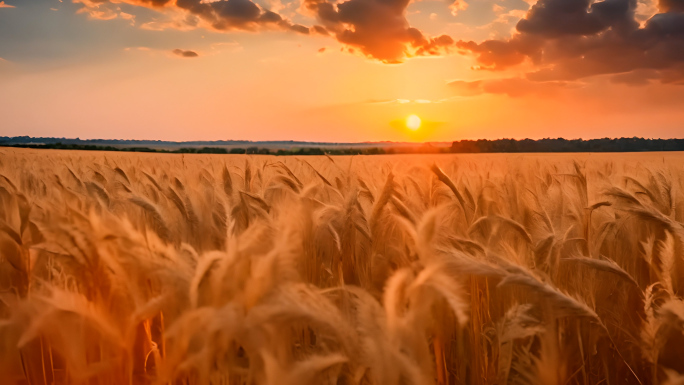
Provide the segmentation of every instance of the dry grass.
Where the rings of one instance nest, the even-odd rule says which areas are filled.
[[[684,376],[684,156],[680,154],[400,156],[344,157],[194,156],[44,151],[0,149],[0,382],[4,384],[383,384],[682,384]]]

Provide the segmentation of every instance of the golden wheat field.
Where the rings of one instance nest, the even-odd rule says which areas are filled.
[[[343,384],[347,385],[498,384],[684,384],[684,154],[438,155],[311,157],[137,154],[0,149],[0,384]]]

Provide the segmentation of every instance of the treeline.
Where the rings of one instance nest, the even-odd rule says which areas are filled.
[[[70,144],[55,143],[53,144],[17,144],[0,142],[0,146],[5,147],[25,148],[42,149],[78,150],[93,151],[113,151],[136,152],[167,152],[169,151],[157,150],[145,147],[122,147],[104,146],[92,145]]]
[[[585,140],[580,139],[568,140],[563,138],[534,140],[530,139],[517,140],[513,139],[483,140],[465,140],[453,142],[451,147],[438,147],[427,144],[421,144],[411,147],[406,146],[386,147],[354,147],[344,148],[308,147],[281,149],[275,149],[253,146],[244,148],[206,147],[184,147],[176,149],[162,149],[134,146],[123,146],[119,147],[88,144],[60,143],[39,143],[25,144],[9,143],[0,141],[0,146],[45,149],[108,151],[196,154],[238,154],[291,155],[303,156],[316,155],[359,155],[441,153],[504,153],[577,152],[634,152],[657,151],[684,151],[684,139],[646,139],[637,137],[613,139],[608,138]]]
[[[332,148],[333,149],[314,147],[308,147],[289,149],[280,149],[274,150],[266,148],[255,147],[226,149],[224,148],[204,147],[202,148],[183,148],[176,150],[165,152],[178,153],[203,153],[226,154],[251,154],[274,155],[297,155],[301,156],[316,155],[370,155],[390,153],[389,149],[373,148],[348,148],[344,149]]]
[[[568,140],[563,138],[534,140],[530,139],[517,140],[513,139],[483,140],[465,140],[453,142],[451,149],[451,153],[524,153],[547,152],[632,152],[655,151],[684,151],[684,139],[647,139],[634,137],[613,139],[609,138],[584,140],[580,139]]]
[[[371,148],[325,149],[314,147],[309,147],[293,149],[280,149],[274,150],[262,147],[234,148],[207,147],[191,148],[182,148],[174,150],[160,149],[156,149],[145,147],[121,147],[57,143],[51,144],[10,144],[0,142],[0,146],[20,148],[45,149],[74,150],[99,151],[140,152],[158,153],[187,154],[250,154],[273,155],[295,155],[299,156],[318,155],[365,155],[388,154],[395,153],[394,149]]]
[[[343,147],[353,146],[357,143],[310,142],[287,140],[289,141],[259,141],[237,140],[190,141],[186,141],[142,140],[112,139],[92,139],[44,137],[18,136],[14,137],[0,136],[0,145],[18,145],[55,144],[59,143],[64,144],[84,145],[107,146],[126,146],[144,148],[147,146],[160,147],[188,148],[185,146],[198,147],[233,146],[242,146],[247,147],[260,146],[279,146],[290,147],[317,146],[328,147],[330,146]]]

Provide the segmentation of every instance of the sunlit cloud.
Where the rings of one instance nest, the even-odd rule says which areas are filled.
[[[467,3],[463,0],[456,0],[451,4],[449,6],[449,11],[450,9],[452,15],[455,16],[461,11],[465,11],[468,7],[468,3]]]
[[[379,60],[386,63],[399,63],[410,57],[430,55],[443,55],[454,42],[451,37],[444,35],[430,38],[418,29],[411,26],[406,18],[406,8],[410,2],[403,0],[392,0],[388,1],[374,0],[350,0],[335,4],[330,3],[324,0],[304,0],[302,4],[302,12],[314,16],[323,27],[341,43],[348,47],[347,52],[352,53],[359,53],[367,57]]]
[[[135,15],[124,12],[121,9],[118,5],[106,2],[94,2],[90,0],[75,0],[75,2],[79,2],[83,1],[84,6],[77,11],[77,14],[86,14],[90,19],[107,21],[108,20],[120,19],[129,21],[131,25],[135,25]]]
[[[0,1],[0,8],[16,8],[15,6],[8,4],[5,3],[5,1]]]
[[[503,8],[497,11],[497,18],[492,22],[495,23],[507,24],[514,20],[520,20],[526,15],[526,11],[521,10],[517,9],[506,11],[508,12],[502,12],[506,9]]]
[[[652,16],[658,13],[658,0],[637,0],[637,7],[635,11],[635,15],[637,20],[642,24],[648,20]]]

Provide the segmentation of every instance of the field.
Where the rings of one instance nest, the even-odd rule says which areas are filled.
[[[529,155],[428,155],[329,157],[283,157],[248,155],[177,155],[9,149],[0,149],[0,379],[2,384],[297,384],[393,385],[426,384],[684,384],[684,153]]]

